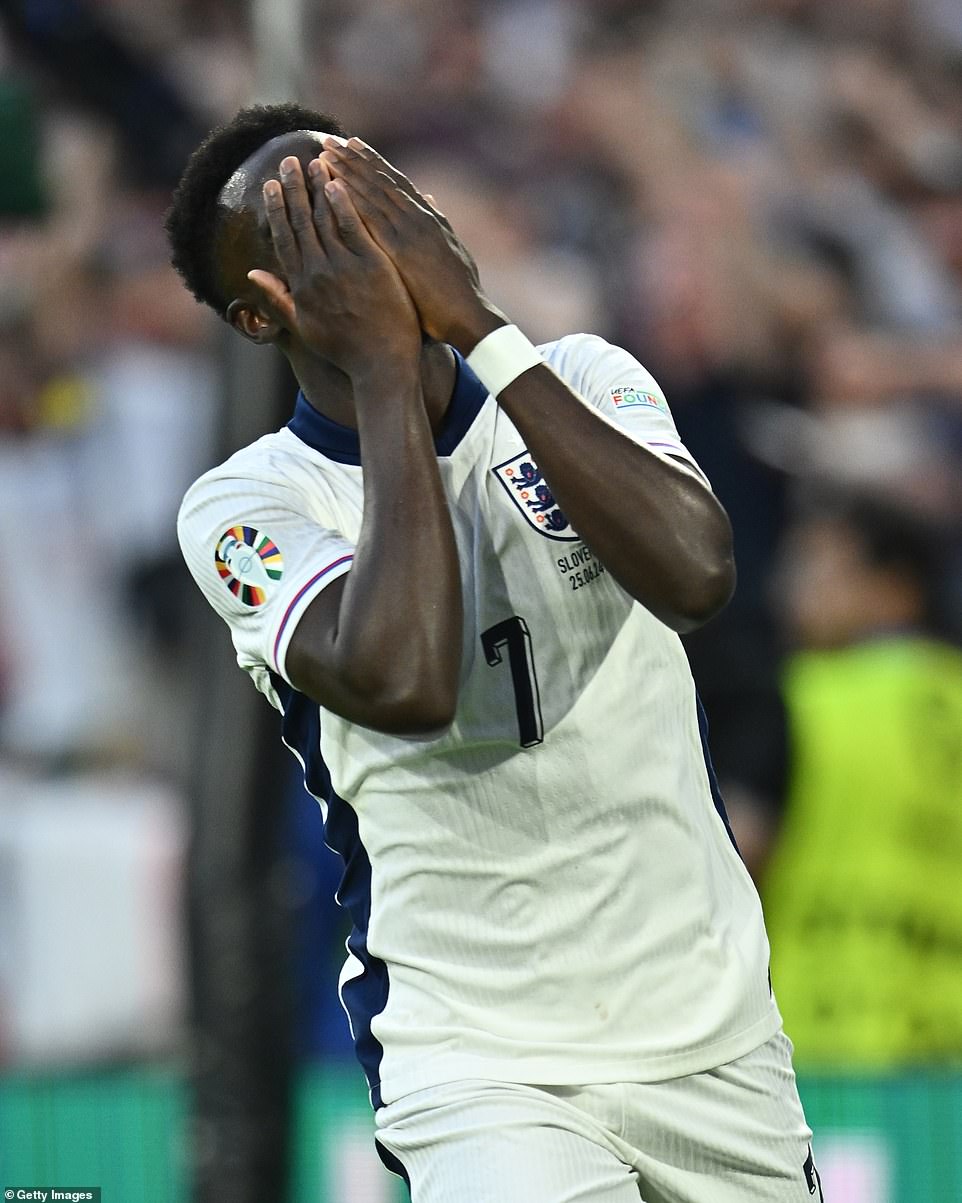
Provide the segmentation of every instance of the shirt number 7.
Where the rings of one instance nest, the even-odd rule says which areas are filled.
[[[481,633],[481,641],[488,665],[494,667],[503,664],[503,649],[507,649],[516,706],[520,745],[524,748],[535,746],[543,742],[543,725],[538,684],[533,658],[531,637],[525,621],[520,616],[513,616],[498,623]]]

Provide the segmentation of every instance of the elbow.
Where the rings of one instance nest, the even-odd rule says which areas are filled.
[[[674,587],[665,609],[668,613],[659,616],[679,634],[690,633],[709,622],[728,604],[734,592],[736,579],[732,529],[726,512],[713,496],[700,489],[691,498],[695,510],[685,528],[679,529],[674,560]]]
[[[720,557],[708,565],[702,565],[701,570],[695,575],[681,595],[674,615],[675,621],[670,624],[680,634],[690,633],[706,624],[725,608],[732,597],[736,582],[736,572],[733,558],[730,552],[727,556]]]
[[[367,725],[386,734],[410,737],[435,737],[443,733],[454,721],[457,706],[443,697],[420,697],[416,699],[383,701]]]
[[[454,720],[457,706],[457,681],[423,680],[412,675],[400,680],[367,682],[357,688],[357,696],[362,699],[362,714],[357,715],[361,724],[386,734],[409,737],[436,736],[448,728]]]
[[[384,662],[360,672],[355,664],[351,670],[317,666],[315,661],[301,653],[294,665],[288,659],[288,667],[294,687],[317,704],[351,722],[385,734],[412,737],[437,736],[453,723],[457,707],[458,681],[454,673],[448,678],[428,677],[405,671],[386,673]]]
[[[731,528],[726,514],[718,507],[715,521],[703,528],[706,537],[689,549],[689,555],[678,556],[678,565],[684,564],[684,574],[677,579],[669,617],[664,620],[679,634],[689,633],[706,624],[725,608],[733,594],[737,580]]]
[[[736,586],[737,576],[734,556],[733,535],[728,515],[720,504],[715,502],[709,516],[702,526],[703,537],[695,563],[693,563],[679,616],[685,625],[678,633],[685,633],[696,630],[717,616],[731,600]]]

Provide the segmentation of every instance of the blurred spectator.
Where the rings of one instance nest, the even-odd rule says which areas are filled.
[[[774,988],[801,1067],[891,1068],[962,1060],[962,895],[957,887],[962,838],[962,654],[932,633],[931,585],[937,549],[928,532],[902,514],[864,503],[843,506],[823,502],[789,531],[784,551],[783,584],[787,616],[800,648],[787,661],[784,676],[791,754],[788,800],[775,852],[764,876],[762,891],[771,943]]]

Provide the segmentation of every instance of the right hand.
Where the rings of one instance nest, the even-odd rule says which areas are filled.
[[[266,180],[263,190],[267,218],[282,277],[258,268],[247,274],[265,304],[303,345],[354,378],[384,360],[419,363],[421,352],[421,332],[413,302],[395,266],[372,238],[358,215],[343,182],[331,180],[325,164],[318,158],[309,165],[313,194],[311,201],[299,160],[290,155],[281,162],[280,180]]]
[[[458,344],[458,331],[472,328],[479,318],[483,321],[495,310],[481,291],[476,263],[444,215],[438,211],[430,197],[422,195],[408,179],[368,145],[355,137],[346,142],[328,137],[322,158],[328,162],[334,177],[347,183],[357,209],[374,239],[395,264],[417,308],[421,328],[434,340]],[[496,325],[504,324],[504,316],[498,312]]]

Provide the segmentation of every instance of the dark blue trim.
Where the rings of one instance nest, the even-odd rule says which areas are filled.
[[[741,856],[729,819],[722,795],[719,788],[709,749],[708,738],[708,724],[706,715],[700,698],[696,693],[696,703],[700,738],[710,790],[715,808],[724,825],[730,840],[736,852]]]
[[[372,1032],[372,1019],[384,1011],[388,1001],[389,983],[387,964],[368,953],[367,942],[371,908],[371,867],[368,855],[359,837],[357,815],[353,808],[332,791],[329,796],[329,806],[325,837],[328,846],[342,857],[346,867],[336,895],[338,903],[348,911],[354,925],[346,945],[363,967],[362,972],[342,986],[341,997],[351,1021],[357,1055],[369,1083],[372,1105],[378,1109],[382,1104],[380,1089],[380,1068],[384,1049]]]
[[[708,721],[701,700],[696,691],[695,696],[700,737],[710,789],[715,808],[723,823],[734,850],[743,860],[730,822],[711,759],[708,742]],[[771,972],[769,967],[767,974],[767,982],[770,997],[773,997]]]
[[[380,1075],[383,1047],[372,1033],[372,1019],[386,1007],[389,990],[389,977],[386,963],[368,953],[367,942],[371,905],[371,864],[359,835],[357,815],[353,808],[334,792],[329,772],[320,754],[320,707],[272,672],[272,682],[283,707],[282,738],[303,759],[305,785],[310,793],[326,802],[328,810],[325,826],[325,842],[344,862],[344,871],[336,895],[338,903],[347,910],[354,925],[346,945],[363,967],[361,974],[344,985],[341,994],[353,1030],[356,1053],[367,1078],[374,1108],[381,1107]]]
[[[452,348],[455,357],[456,377],[451,399],[440,429],[435,438],[435,447],[438,455],[444,457],[451,456],[467,433],[489,397],[489,392],[459,353]]]
[[[345,464],[360,465],[360,445],[357,430],[334,422],[312,406],[300,390],[296,400],[294,415],[288,424],[288,429],[305,443],[334,461]],[[488,392],[460,354],[452,348],[455,359],[456,374],[453,392],[440,429],[435,438],[437,456],[446,457],[453,453],[473,423],[488,397]]]
[[[411,1189],[411,1184],[409,1175],[403,1163],[375,1137],[375,1147],[380,1160],[389,1171],[403,1180],[410,1195]]]

